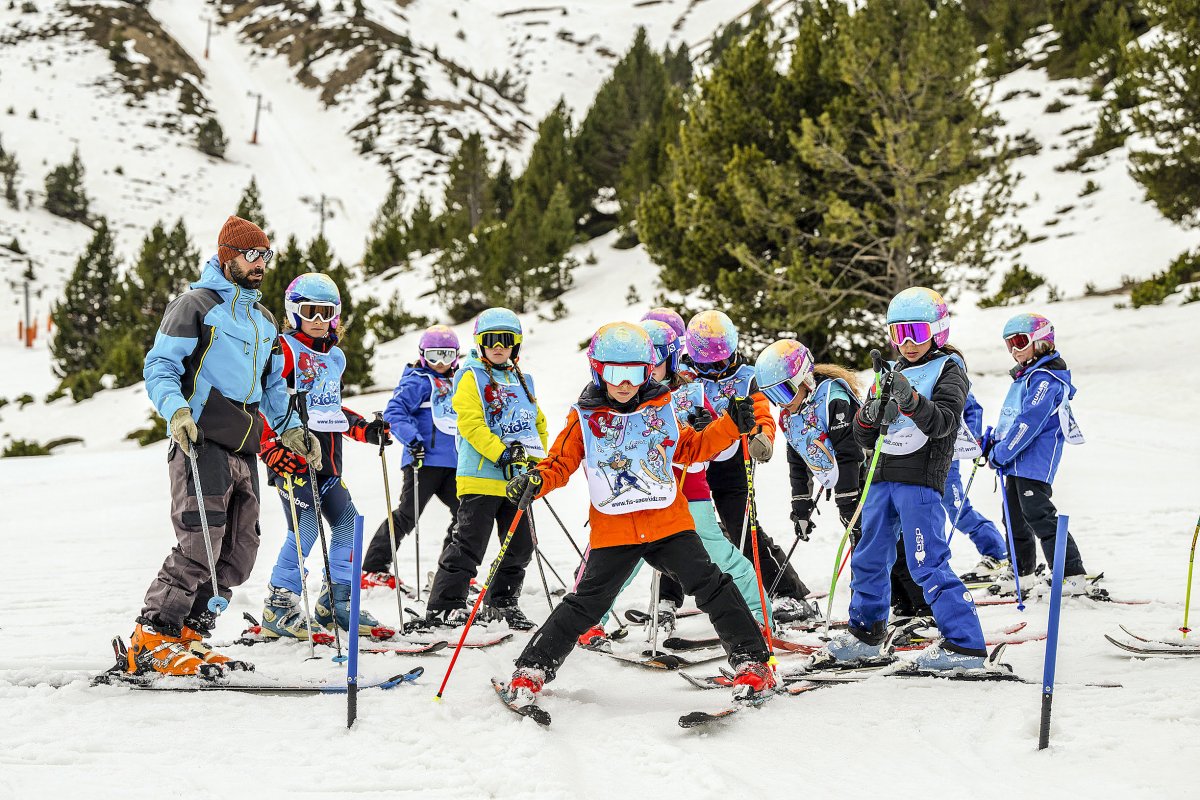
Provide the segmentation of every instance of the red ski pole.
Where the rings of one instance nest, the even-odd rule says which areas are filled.
[[[755,517],[753,472],[748,447],[748,434],[743,434],[741,438],[742,450],[748,485],[748,497],[747,512],[751,538],[753,559],[763,616],[765,639],[772,657],[774,659],[772,634],[769,621],[767,600],[763,582],[758,540],[757,522]]]
[[[533,497],[534,486],[530,483],[527,487],[518,504],[518,510],[515,514],[497,555],[490,567],[488,575],[481,588],[456,647],[440,687],[434,699],[440,701],[473,622],[513,538],[518,525]]]

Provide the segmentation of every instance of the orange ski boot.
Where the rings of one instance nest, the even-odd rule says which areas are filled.
[[[219,666],[226,672],[238,670],[243,671],[254,671],[254,665],[249,662],[232,659],[214,650],[211,646],[204,642],[202,634],[194,629],[185,625],[182,629],[182,638],[187,644],[191,652],[200,658],[206,663]]]
[[[181,636],[174,636],[161,632],[150,624],[138,623],[133,632],[127,656],[127,669],[130,674],[156,673],[165,676],[218,678],[226,673],[220,665],[208,663],[190,650],[186,640]]]

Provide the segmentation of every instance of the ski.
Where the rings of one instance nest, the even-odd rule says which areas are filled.
[[[103,685],[120,686],[143,691],[205,692],[226,691],[255,694],[313,695],[332,694],[346,694],[347,686],[343,684],[323,683],[257,683],[227,682],[223,679],[212,681],[200,678],[139,675],[118,672],[114,669],[94,677],[92,686]],[[418,667],[380,682],[358,684],[358,690],[373,689],[387,690],[406,683],[412,683],[424,673],[423,667]]]
[[[1146,599],[1121,600],[1107,596],[1081,595],[1070,597],[1063,597],[1064,601],[1079,599],[1091,601],[1095,603],[1109,603],[1123,605],[1147,605],[1153,601]],[[974,599],[974,605],[979,606],[1014,605],[1018,603],[1014,595],[1006,597],[991,597]],[[1027,597],[1026,602],[1036,599]]]
[[[1155,645],[1186,649],[1196,649],[1200,648],[1200,642],[1195,641],[1191,642],[1162,639],[1147,638],[1135,633],[1122,624],[1118,627],[1127,635],[1140,642]]]
[[[703,728],[713,723],[722,721],[744,710],[752,708],[760,708],[775,696],[793,696],[820,688],[817,684],[800,686],[788,686],[763,696],[755,702],[742,703],[737,702],[716,711],[695,711],[682,715],[678,720],[678,725],[683,728]]]
[[[705,649],[716,646],[720,646],[720,641],[719,637],[714,637],[699,639],[690,639],[678,637],[669,637],[662,642],[663,647],[669,650],[684,651],[691,651]]]
[[[472,637],[462,644],[464,649],[484,649],[496,646],[512,640],[515,635],[511,632],[506,633],[490,635],[478,637]],[[442,636],[429,642],[423,642],[426,644],[448,643],[450,639],[457,642],[458,633],[451,636],[448,632],[446,636]],[[417,643],[423,643],[418,640]]]
[[[623,663],[650,669],[665,671],[673,671],[709,662],[726,658],[728,654],[721,648],[707,650],[693,651],[693,658],[688,658],[672,653],[659,653],[655,655],[646,650],[640,655],[616,653],[606,646],[609,642],[601,642],[599,646],[583,648]]]
[[[1028,622],[1021,622],[1005,627],[995,635],[985,639],[985,644],[990,647],[1006,644],[1011,645],[1046,640],[1047,633],[1017,635],[1028,626]],[[901,644],[897,644],[895,648],[898,651],[910,651],[923,649],[934,643],[937,637],[914,635],[908,640]]]
[[[1140,657],[1189,657],[1200,656],[1200,647],[1169,645],[1165,643],[1124,642],[1105,633],[1105,638],[1116,647]]]
[[[630,609],[624,612],[624,616],[627,621],[634,624],[648,624],[651,619],[649,613],[638,609]],[[676,617],[677,620],[698,615],[702,613],[699,609],[688,609],[677,612]]]
[[[447,648],[449,643],[443,640],[428,643],[406,646],[375,647],[367,646],[359,646],[359,652],[370,654],[390,654],[408,656],[417,656],[435,653]]]
[[[308,641],[304,639],[279,636],[264,628],[253,615],[244,611],[243,616],[248,626],[232,644],[250,646],[257,644],[284,641]],[[360,636],[373,641],[387,641],[395,639],[397,633],[395,629],[385,626],[375,626],[365,633],[360,630]],[[334,645],[335,637],[321,626],[314,624],[312,635],[314,643],[320,645]],[[231,646],[227,643],[212,645],[216,647]]]
[[[551,716],[547,711],[534,704],[529,704],[522,706],[515,705],[506,685],[492,677],[491,682],[497,696],[503,705],[514,713],[532,720],[541,726],[549,726],[551,722]]]

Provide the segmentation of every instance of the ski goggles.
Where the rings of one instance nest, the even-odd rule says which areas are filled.
[[[629,383],[635,386],[641,386],[649,380],[652,369],[650,365],[643,363],[603,363],[593,361],[593,368],[603,381],[614,386],[618,386],[624,383]]]
[[[268,265],[276,253],[273,250],[268,248],[250,248],[246,249],[234,247],[226,243],[221,246],[238,252],[242,254],[248,263],[253,263],[261,258],[264,265]]]
[[[655,344],[654,348],[656,355],[656,365],[670,361],[673,366],[676,361],[679,348],[679,341],[674,341],[667,345],[662,346]]]
[[[911,342],[917,345],[922,345],[930,341],[945,328],[945,321],[939,321],[934,323],[919,321],[891,323],[888,326],[889,337],[892,344],[898,347],[906,342]]]
[[[708,377],[720,377],[730,369],[735,363],[737,355],[733,355],[728,358],[713,362],[694,362],[693,365],[698,374]]]
[[[1015,333],[1008,336],[1004,337],[1004,341],[1010,352],[1024,350],[1034,342],[1048,337],[1052,329],[1047,326],[1030,334],[1026,333]]]
[[[487,331],[477,335],[476,340],[479,345],[486,349],[498,347],[507,348],[513,348],[522,341],[519,335],[509,331]]]
[[[760,389],[767,398],[770,401],[777,406],[784,407],[791,405],[799,393],[799,385],[794,378],[789,378],[778,384],[768,387]]]
[[[438,365],[453,365],[458,359],[458,351],[454,348],[429,348],[422,351],[422,357],[428,363]]]
[[[332,304],[301,303],[298,307],[296,312],[300,319],[311,323],[330,322],[336,318],[340,313],[340,306]]]

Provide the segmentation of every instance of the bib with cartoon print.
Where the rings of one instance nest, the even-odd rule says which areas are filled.
[[[749,397],[752,383],[755,377],[754,367],[744,363],[731,376],[716,380],[701,377],[698,382],[702,385],[705,395],[717,416],[725,413],[731,400],[736,397]],[[741,447],[741,438],[714,457],[713,461],[725,461],[737,454]]]
[[[294,387],[299,392],[306,392],[309,411],[309,426],[313,431],[330,432],[342,432],[349,429],[349,422],[342,409],[341,394],[341,378],[346,366],[345,356],[339,348],[333,347],[325,354],[312,349],[290,334],[282,334],[292,352],[294,361],[293,374]]]
[[[511,370],[488,370],[470,366],[475,375],[476,384],[481,396],[486,424],[505,444],[520,443],[531,458],[545,458],[545,451],[537,430],[537,406],[526,394],[519,380]],[[532,377],[525,375],[530,391],[534,392]]]
[[[853,394],[848,384],[843,379],[830,379],[821,383],[794,414],[783,411],[780,415],[780,426],[790,447],[803,459],[820,485],[827,489],[835,488],[840,474],[836,451],[828,434],[829,427],[828,408],[831,399],[844,399],[854,405]]]
[[[592,505],[603,514],[618,515],[648,509],[664,508],[674,503],[677,487],[670,467],[681,430],[671,402],[661,406],[645,406],[629,414],[621,414],[608,410],[586,410],[574,406],[580,419],[585,451],[585,471]]]

